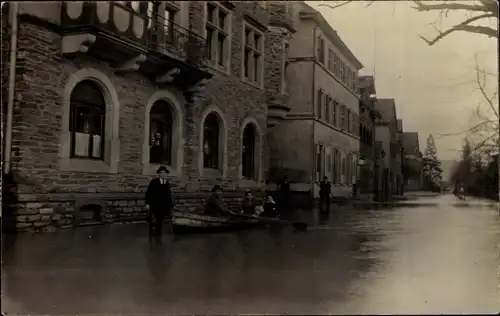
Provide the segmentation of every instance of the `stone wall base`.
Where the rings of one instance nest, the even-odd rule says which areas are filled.
[[[90,195],[61,194],[56,196],[48,196],[20,195],[15,202],[4,203],[3,214],[3,231],[7,233],[28,231],[29,232],[50,232],[59,229],[83,226],[117,223],[130,223],[146,220],[148,214],[144,208],[145,204],[143,194],[137,195],[130,194],[126,195],[122,194],[96,194]],[[210,193],[186,194],[175,197],[176,208],[183,211],[192,211],[202,208]],[[231,209],[236,209],[244,194],[243,192],[224,192],[223,199]],[[265,192],[253,192],[258,200],[262,200]]]

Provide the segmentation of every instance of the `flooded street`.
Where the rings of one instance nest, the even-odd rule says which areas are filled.
[[[500,215],[492,203],[476,200],[464,202],[451,196],[421,198],[422,206],[372,210],[341,210],[323,219],[311,211],[299,213],[312,225],[308,232],[258,230],[238,233],[175,237],[168,235],[160,242],[150,242],[144,224],[95,227],[40,234],[20,234],[4,253],[2,278],[3,311],[7,313],[60,314],[153,314],[234,314],[261,313],[286,314],[437,313],[497,313],[500,309],[497,272],[499,263]]]

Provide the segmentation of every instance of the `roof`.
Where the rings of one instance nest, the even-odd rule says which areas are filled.
[[[419,150],[419,145],[418,132],[403,132],[402,137],[402,142],[406,153],[411,154],[409,153],[417,154]]]
[[[403,132],[403,124],[402,119],[397,119],[397,131],[399,132]]]
[[[342,40],[335,29],[328,23],[320,12],[307,4],[301,0],[302,7],[300,13],[300,19],[312,19],[319,25],[322,30],[330,39],[335,46],[349,61],[351,61],[358,70],[364,67],[362,63],[358,60],[352,52]]]
[[[381,122],[389,122],[394,120],[396,115],[395,100],[393,99],[384,99],[382,98],[377,100],[375,103],[375,110],[381,114]]]

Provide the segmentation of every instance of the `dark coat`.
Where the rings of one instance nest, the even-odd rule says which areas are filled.
[[[290,191],[290,182],[287,180],[285,180],[280,183],[279,184],[279,192],[283,194],[288,194]]]
[[[242,202],[241,204],[241,208],[245,214],[252,214],[255,212],[255,208],[256,204],[254,200],[249,200],[245,198]]]
[[[229,213],[229,210],[225,205],[221,198],[216,196],[217,195],[211,195],[207,200],[204,207],[204,213],[208,215],[220,216],[226,213]]]
[[[147,189],[145,198],[146,204],[148,204],[153,211],[161,211],[166,213],[171,211],[174,206],[174,202],[173,202],[170,184],[169,185],[168,180],[165,184],[161,184],[160,179],[155,177],[150,183]]]
[[[321,181],[320,184],[320,196],[325,198],[329,198],[331,193],[331,184],[327,181]]]

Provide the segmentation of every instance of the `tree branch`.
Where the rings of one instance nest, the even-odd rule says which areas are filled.
[[[436,31],[440,34],[430,41],[422,36],[419,37],[424,40],[429,46],[431,46],[446,36],[454,32],[458,31],[462,31],[471,33],[482,34],[491,37],[496,37],[498,33],[495,29],[489,27],[470,25],[469,24],[475,21],[491,17],[497,17],[495,14],[490,13],[484,14],[472,17],[458,24],[443,32],[439,31],[435,26]]]
[[[499,114],[497,109],[494,104],[493,101],[487,94],[483,83],[481,83],[480,76],[481,69],[479,67],[478,63],[477,54],[474,54],[475,63],[476,79],[477,82],[481,93],[486,100],[491,109],[498,119],[499,118]]]
[[[450,133],[440,134],[436,134],[438,135],[437,139],[448,136],[455,136],[468,133],[471,132],[473,133],[478,131],[478,129],[484,125],[492,123],[493,123],[497,122],[493,120],[488,120],[477,124],[468,129],[467,130],[455,133]]]
[[[429,4],[423,4],[422,1],[414,1],[416,7],[412,7],[419,11],[423,11],[446,10],[461,10],[472,11],[487,12],[491,12],[491,8],[488,6],[483,4],[481,5],[477,4],[473,5],[458,3],[451,3]]]
[[[338,4],[335,5],[323,3],[322,3],[317,6],[324,6],[328,7],[332,9],[335,9],[341,7],[350,3],[352,1],[345,1],[345,2]]]
[[[487,142],[495,138],[496,137],[498,137],[498,131],[494,133],[486,138],[477,145],[471,150],[471,153],[475,152],[482,148]]]

